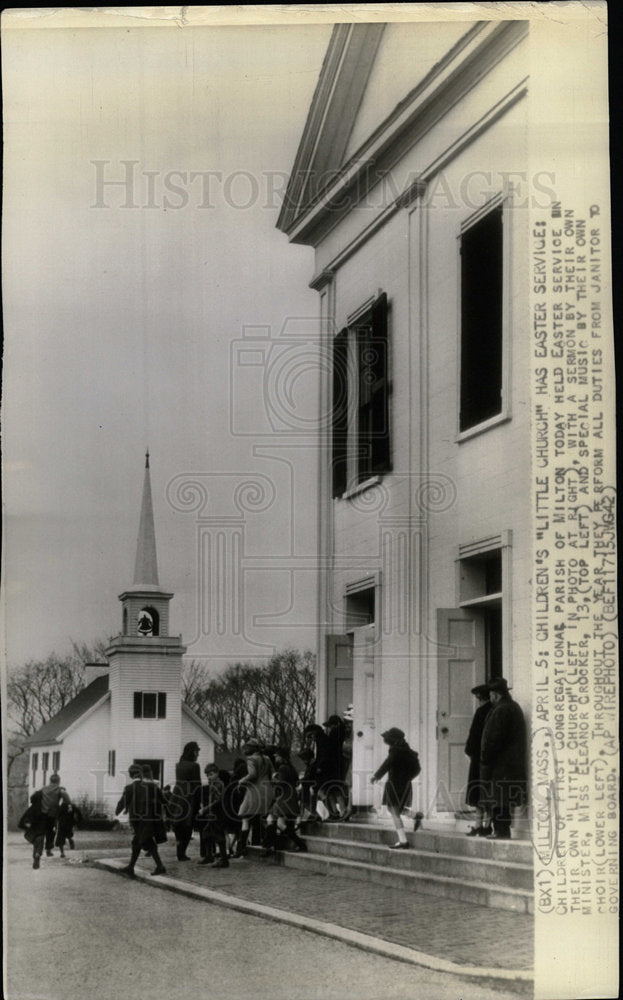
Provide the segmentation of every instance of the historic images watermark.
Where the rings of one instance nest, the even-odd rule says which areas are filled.
[[[331,199],[331,188],[341,175],[338,171],[317,172],[308,171],[292,179],[290,174],[281,170],[252,171],[244,168],[231,171],[179,168],[164,170],[145,167],[139,159],[114,160],[104,159],[92,160],[92,200],[90,207],[94,209],[155,210],[177,211],[187,209],[208,210],[222,207],[238,211],[257,209],[276,211],[288,206],[288,190],[296,189],[295,180],[304,185],[313,199],[327,197],[332,211],[343,212],[352,207],[383,208],[397,201],[415,185],[421,183],[421,174],[412,171],[405,181],[398,181],[391,171],[382,171],[367,163],[348,190]],[[441,170],[423,186],[422,202],[431,209],[479,209],[487,200],[484,188],[495,191],[514,188],[514,208],[546,209],[556,197],[554,172],[542,170],[530,175],[525,171],[489,171],[480,169],[465,173],[458,183]]]

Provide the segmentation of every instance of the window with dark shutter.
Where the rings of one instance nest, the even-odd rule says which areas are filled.
[[[157,696],[155,692],[143,692],[143,718],[148,719],[155,719],[157,716]]]
[[[376,475],[389,471],[391,467],[389,398],[390,390],[388,328],[388,297],[383,293],[357,321],[336,336],[333,347],[333,392],[332,467],[333,497],[339,497],[347,490]]]
[[[372,341],[370,345],[370,356],[367,361],[369,384],[371,424],[370,441],[370,464],[367,474],[377,474],[388,471],[390,467],[389,402],[389,373],[387,307],[387,296],[383,293],[375,303],[372,310]]]
[[[460,431],[466,430],[502,412],[503,284],[503,240],[502,207],[497,206],[468,228],[460,237],[461,267],[461,324]]]
[[[348,330],[343,330],[334,338],[333,347],[332,372],[333,377],[332,396],[332,496],[339,497],[346,491],[347,479],[348,408]]]
[[[162,719],[166,718],[166,692],[134,692],[134,718],[151,719]]]

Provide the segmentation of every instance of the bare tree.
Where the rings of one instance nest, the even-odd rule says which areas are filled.
[[[52,718],[70,701],[75,697],[84,686],[84,663],[103,656],[105,645],[101,640],[90,647],[83,643],[79,644],[72,641],[73,652],[63,657],[52,652],[45,660],[32,660],[20,667],[10,671],[7,683],[7,691],[9,726],[16,743],[37,731],[41,726]],[[14,759],[20,754],[15,750]]]
[[[238,749],[251,737],[265,742],[290,747],[301,740],[304,727],[313,720],[315,708],[315,658],[311,652],[300,653],[294,650],[285,650],[263,665],[246,662],[231,664],[217,677],[209,677],[205,668],[193,661],[188,665],[184,683],[185,701],[220,735],[222,748],[232,751]]]

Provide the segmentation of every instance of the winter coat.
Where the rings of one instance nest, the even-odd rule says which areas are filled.
[[[116,815],[127,811],[134,833],[136,843],[140,845],[146,844],[154,838],[158,844],[166,841],[166,834],[163,818],[165,803],[161,787],[154,782],[135,780],[125,786],[124,790],[115,810]]]
[[[480,778],[480,761],[482,734],[487,717],[492,707],[492,703],[488,701],[478,706],[473,717],[464,751],[470,758],[466,795],[466,801],[469,806],[479,806],[482,789]]]
[[[203,830],[204,835],[212,836],[225,831],[226,818],[224,803],[225,785],[220,779],[216,778],[201,787],[198,798],[198,807],[195,824],[199,830]]]
[[[310,774],[319,790],[326,790],[342,780],[343,768],[343,763],[341,755],[341,745],[343,741],[336,736],[331,737],[322,731],[314,734],[315,748],[315,754],[313,763],[310,769]]]
[[[195,761],[182,760],[176,764],[175,773],[176,781],[169,797],[167,805],[169,816],[172,821],[174,829],[192,827],[198,801],[198,796],[201,785],[201,772],[199,764]]]
[[[518,805],[525,801],[527,777],[526,756],[526,727],[523,713],[520,707],[510,695],[506,695],[493,705],[486,718],[482,736],[480,762],[480,777],[483,787],[487,789],[486,797],[494,808],[505,809],[507,804]]]
[[[239,784],[244,790],[244,797],[238,812],[239,818],[251,818],[258,815],[263,816],[267,815],[273,798],[272,783],[272,764],[268,757],[257,751],[247,757],[247,774],[240,779]]]
[[[411,751],[406,741],[402,740],[390,746],[386,759],[375,773],[374,777],[377,781],[387,773],[387,779],[383,794],[382,804],[401,812],[406,810],[412,803],[412,764]]]
[[[284,762],[276,769],[273,775],[273,792],[274,798],[270,810],[272,816],[288,820],[297,818],[299,813],[299,801],[297,792],[298,778],[297,772],[291,764]]]
[[[339,725],[335,725],[330,728],[327,735],[327,758],[329,765],[330,775],[333,780],[343,781],[346,771],[345,762],[343,752],[343,746],[346,733],[345,724],[341,723]]]

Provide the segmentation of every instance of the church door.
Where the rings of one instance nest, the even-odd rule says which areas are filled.
[[[437,620],[439,649],[438,654],[438,700],[437,723],[438,768],[437,807],[439,811],[453,812],[461,809],[465,803],[465,793],[469,764],[464,749],[476,704],[470,689],[485,681],[485,633],[483,618],[470,610],[462,609],[438,609]]]
[[[374,786],[370,785],[370,778],[380,761],[375,762],[376,745],[378,741],[376,731],[376,703],[377,699],[375,669],[375,664],[377,657],[377,645],[376,630],[373,623],[355,629],[351,632],[353,644],[353,803],[356,807],[372,807]]]

